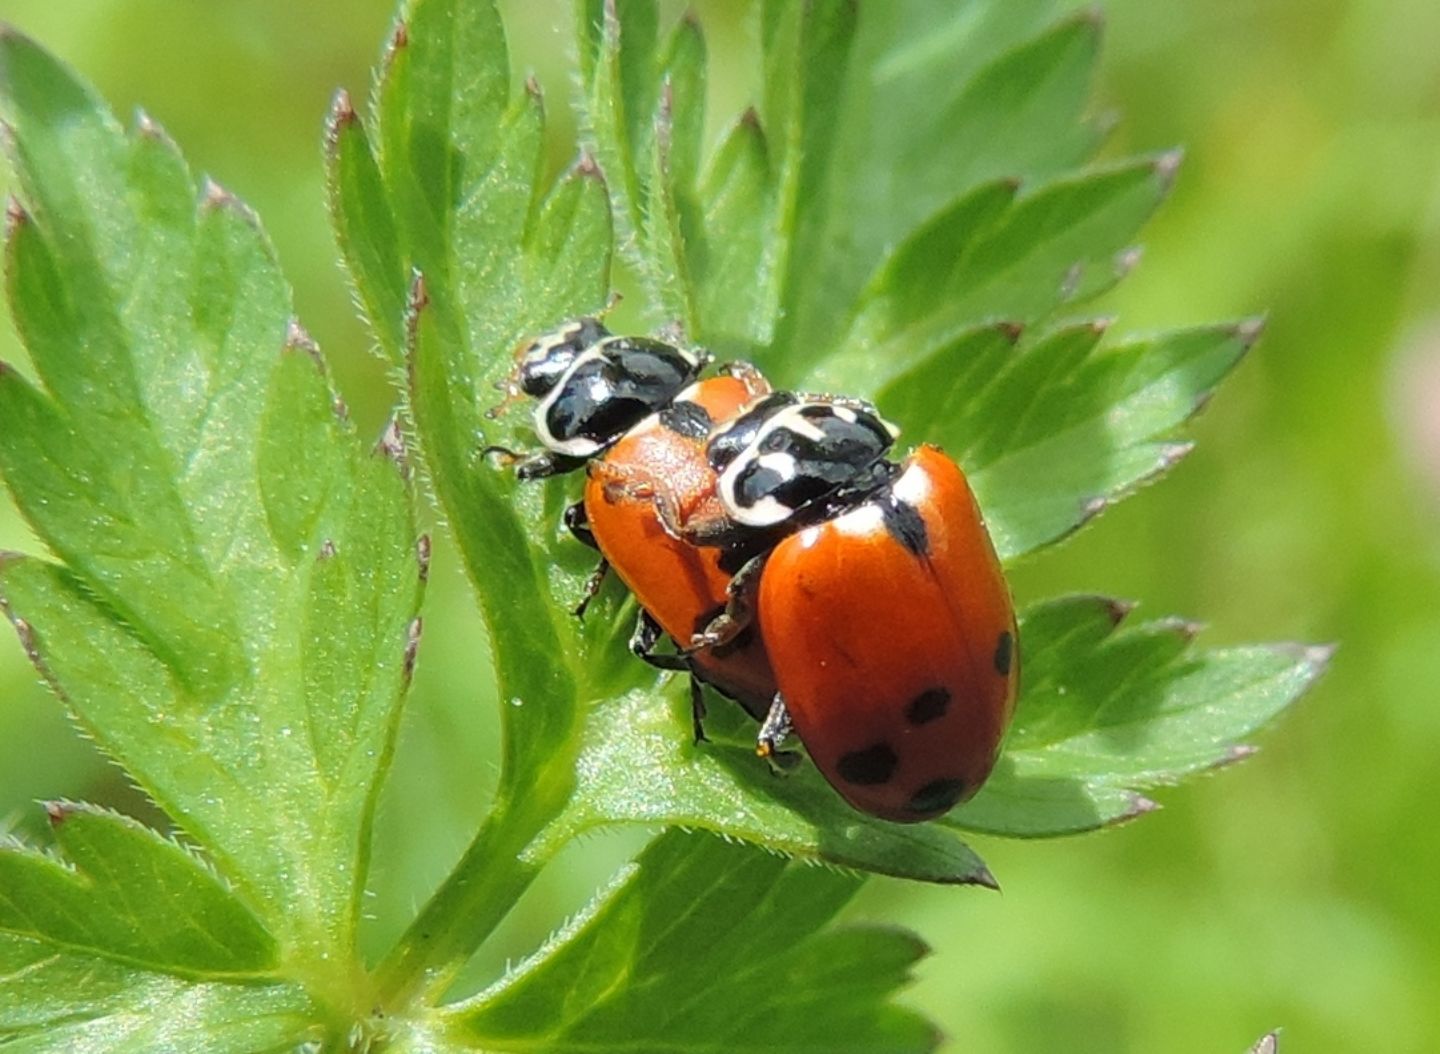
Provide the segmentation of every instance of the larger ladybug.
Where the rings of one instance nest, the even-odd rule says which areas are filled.
[[[703,519],[724,514],[715,493],[716,475],[705,457],[710,432],[770,390],[761,374],[744,364],[728,364],[717,377],[695,380],[706,362],[702,355],[651,339],[613,336],[596,320],[585,317],[534,341],[519,356],[514,386],[536,400],[534,429],[545,450],[518,461],[517,474],[530,480],[585,466],[588,474],[583,499],[566,509],[565,523],[576,537],[599,550],[603,558],[577,614],[610,569],[631,589],[641,607],[631,649],[657,667],[691,672],[697,739],[704,710],[697,683],[703,680],[742,704],[757,719],[765,714],[777,689],[763,644],[754,630],[692,655],[658,651],[662,634],[686,643],[726,609],[729,555],[715,548],[698,548],[667,533],[661,515]]]
[[[975,793],[990,774],[1015,706],[1019,669],[1013,602],[977,505],[962,470],[936,447],[922,445],[897,466],[884,458],[896,433],[867,403],[790,395],[766,400],[713,436],[708,449],[725,515],[689,521],[670,517],[669,528],[699,544],[735,546],[750,538],[780,539],[736,574],[727,613],[693,639],[701,654],[753,623],[767,645],[778,689],[757,740],[761,755],[775,755],[793,728],[822,774],[856,809],[894,821],[914,822],[939,816]]]

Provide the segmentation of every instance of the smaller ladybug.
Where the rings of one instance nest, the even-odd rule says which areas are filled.
[[[724,513],[692,522],[669,516],[667,527],[696,544],[736,547],[759,537],[771,546],[735,574],[726,613],[691,640],[701,655],[754,623],[765,641],[778,688],[756,742],[760,755],[775,757],[793,728],[823,776],[860,811],[903,823],[937,817],[974,794],[988,777],[1013,713],[1019,681],[1015,615],[1009,591],[975,500],[961,469],[935,446],[922,445],[897,466],[885,457],[898,432],[864,402],[792,394],[763,401],[712,436],[708,451]]]
[[[521,479],[536,479],[574,470],[618,441],[627,431],[650,415],[670,405],[698,376],[707,361],[704,355],[648,338],[611,335],[597,319],[586,317],[570,323],[553,333],[539,338],[522,351],[516,367],[515,388],[539,400],[533,412],[534,430],[545,451],[520,460],[515,469]],[[511,452],[492,446],[485,451]]]
[[[534,430],[546,450],[524,458],[498,447],[488,447],[516,460],[520,478],[536,479],[586,466],[585,496],[566,510],[564,522],[575,537],[601,552],[602,559],[575,614],[580,615],[608,572],[613,569],[642,606],[630,647],[635,654],[661,669],[690,672],[696,737],[702,738],[703,701],[698,684],[703,681],[742,704],[757,720],[764,715],[777,688],[757,632],[738,632],[732,639],[692,655],[659,651],[662,635],[686,642],[725,610],[733,555],[713,548],[700,549],[667,533],[658,508],[667,502],[672,514],[687,518],[724,516],[715,492],[716,474],[706,461],[706,442],[712,430],[771,389],[760,373],[743,362],[722,366],[719,376],[696,381],[706,357],[653,339],[613,336],[594,318],[583,318],[534,341],[519,355],[512,388],[539,400],[534,412]]]

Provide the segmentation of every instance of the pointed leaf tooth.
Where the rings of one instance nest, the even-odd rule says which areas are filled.
[[[404,682],[408,685],[412,681],[423,630],[423,619],[417,616],[410,624],[407,629],[403,657]]]
[[[1258,315],[1235,324],[1235,331],[1247,350],[1259,340],[1268,324],[1268,315]]]
[[[1248,1054],[1278,1054],[1279,1049],[1279,1033],[1276,1029],[1261,1038],[1250,1050]]]
[[[416,560],[418,569],[419,579],[422,584],[427,583],[429,578],[431,558],[431,542],[429,533],[421,533],[417,539],[416,546]]]
[[[1128,276],[1140,263],[1144,254],[1143,246],[1130,246],[1115,254],[1113,266],[1116,279],[1122,279]]]
[[[325,146],[327,154],[334,155],[339,148],[340,136],[345,129],[358,123],[360,119],[354,107],[348,90],[339,87],[334,94],[326,120],[325,137]]]
[[[1154,170],[1164,189],[1167,193],[1171,187],[1184,159],[1184,148],[1174,148],[1156,157],[1153,163]]]

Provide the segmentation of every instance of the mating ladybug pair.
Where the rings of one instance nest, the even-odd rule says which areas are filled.
[[[756,751],[782,766],[795,758],[782,747],[793,730],[829,783],[858,810],[902,823],[934,818],[974,794],[988,776],[1014,707],[1018,673],[1013,606],[996,556],[963,472],[940,449],[923,444],[898,464],[886,458],[898,432],[862,400],[777,391],[749,364],[729,364],[700,381],[707,356],[657,340],[611,335],[598,320],[586,317],[533,342],[520,355],[513,384],[538,401],[533,420],[543,451],[517,460],[517,475],[530,480],[586,466],[585,497],[566,511],[566,526],[603,555],[586,599],[613,568],[642,606],[631,649],[654,665],[690,672],[698,738],[703,710],[698,682],[707,682],[761,720]],[[676,653],[656,650],[666,634],[679,644]]]

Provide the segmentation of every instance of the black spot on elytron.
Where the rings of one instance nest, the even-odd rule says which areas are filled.
[[[919,815],[925,815],[943,813],[953,807],[963,796],[965,785],[963,780],[952,778],[946,779],[942,778],[926,784],[913,794],[906,805],[907,811]]]
[[[913,505],[899,500],[891,493],[880,503],[885,525],[890,534],[905,548],[915,556],[922,557],[927,556],[929,546],[927,529],[923,519],[917,509]]]
[[[709,434],[713,421],[706,409],[697,403],[686,401],[680,401],[671,404],[660,412],[659,419],[662,426],[686,438],[703,441]]]
[[[880,742],[862,750],[851,752],[842,756],[837,765],[838,774],[848,783],[867,786],[887,783],[893,776],[900,760],[889,743]]]
[[[943,687],[935,687],[926,690],[911,700],[906,709],[907,720],[913,725],[922,725],[935,720],[943,716],[951,701],[951,693]]]
[[[1010,631],[1006,630],[999,635],[994,656],[994,667],[1001,676],[1009,676],[1012,667],[1014,650],[1013,643],[1013,637]]]

